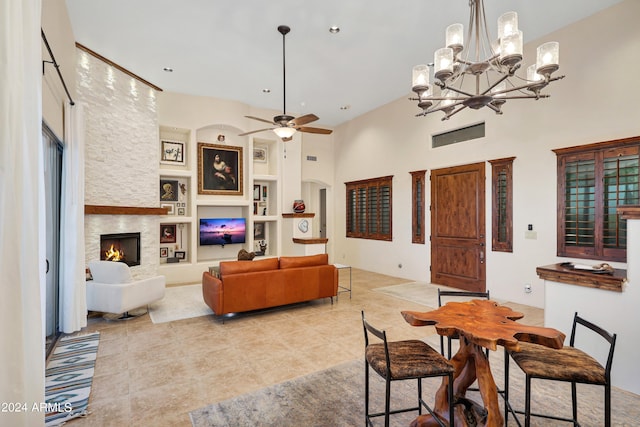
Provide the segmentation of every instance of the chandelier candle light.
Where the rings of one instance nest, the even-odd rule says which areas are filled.
[[[523,33],[518,28],[518,17],[516,12],[506,12],[498,18],[498,39],[492,43],[489,39],[486,22],[483,0],[469,0],[470,10],[469,26],[467,36],[469,44],[465,46],[463,24],[452,24],[446,28],[446,47],[436,50],[433,64],[414,66],[412,74],[412,89],[419,97],[409,99],[417,102],[422,111],[415,116],[424,116],[435,111],[443,111],[445,121],[455,114],[468,107],[477,110],[485,106],[502,115],[501,107],[508,99],[536,99],[550,97],[539,92],[551,82],[564,78],[564,76],[551,77],[551,74],[559,69],[559,42],[547,42],[537,48],[537,61],[526,69],[526,79],[515,74],[522,66],[523,52]],[[439,96],[433,95],[433,87],[430,83],[430,67],[434,68],[434,85],[439,88]],[[467,75],[476,82],[463,84]],[[469,91],[474,85],[475,91]]]

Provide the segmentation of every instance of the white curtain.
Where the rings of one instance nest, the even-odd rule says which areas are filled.
[[[73,106],[67,103],[65,110],[65,133],[62,172],[62,184],[60,238],[60,330],[65,333],[71,333],[79,330],[87,325],[86,286],[84,232],[84,125],[83,106],[77,103]]]
[[[15,426],[37,426],[44,424],[44,413],[32,410],[32,405],[44,402],[45,327],[44,322],[46,255],[45,199],[44,180],[44,156],[42,142],[41,0],[1,0],[0,5],[0,247],[0,390],[0,403],[19,402],[27,405],[27,412],[0,412],[0,424]]]

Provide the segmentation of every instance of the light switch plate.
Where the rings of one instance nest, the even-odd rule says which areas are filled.
[[[537,238],[537,232],[535,231],[525,231],[525,239],[529,239],[536,240]]]

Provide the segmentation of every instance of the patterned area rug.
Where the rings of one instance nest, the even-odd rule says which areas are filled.
[[[165,289],[165,297],[161,300],[149,305],[149,314],[151,319],[154,324],[161,323],[213,314],[213,311],[205,304],[202,294],[202,284],[168,287]]]
[[[45,421],[45,426],[58,426],[73,418],[86,415],[99,341],[99,332],[87,335],[66,337],[59,340],[53,353],[47,362],[45,384],[45,398],[47,406]]]
[[[364,425],[364,361],[354,360],[343,364],[210,405],[189,413],[193,427],[262,426],[295,427],[303,426],[331,427],[348,427]],[[536,412],[553,413],[562,416],[571,416],[570,384],[534,380],[532,407]],[[601,427],[603,423],[603,387],[578,385],[579,420],[583,427]],[[640,409],[637,404],[638,396],[613,387],[612,392],[612,426],[636,427],[640,418]],[[392,409],[415,405],[417,390],[416,381],[400,381],[392,384]],[[516,408],[524,408],[524,376],[512,362],[510,394],[512,405]],[[371,407],[373,411],[384,410],[384,383],[378,375],[371,374]],[[495,379],[499,389],[503,384],[503,351],[491,352],[490,361]],[[436,378],[423,380],[423,395],[430,406],[441,380]],[[407,426],[417,417],[417,412],[391,415],[391,426]],[[540,418],[532,418],[531,427],[566,427],[567,423]],[[435,335],[426,338],[430,345],[439,349],[439,337]],[[467,397],[475,401],[482,401],[477,392],[467,392]],[[375,427],[384,425],[384,418],[374,420]],[[510,415],[509,424],[517,425]],[[503,402],[500,398],[500,407],[503,414]]]
[[[356,360],[314,373],[199,409],[189,413],[193,427],[264,426],[293,427],[350,427],[364,425],[364,361]],[[372,374],[372,408],[383,409],[384,383]],[[399,382],[393,385],[394,396],[417,396],[415,382]],[[417,413],[406,413],[393,416],[393,425],[406,426],[416,417]],[[429,381],[435,385],[439,381]],[[413,398],[410,405],[415,403]]]

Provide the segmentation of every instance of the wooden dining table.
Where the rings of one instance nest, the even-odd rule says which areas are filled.
[[[460,348],[450,361],[454,368],[454,415],[456,427],[478,426],[499,427],[504,425],[504,419],[500,411],[498,390],[484,349],[496,351],[498,346],[502,346],[509,350],[518,351],[520,341],[534,343],[557,349],[562,348],[566,335],[556,329],[526,325],[515,321],[524,317],[524,314],[490,300],[473,300],[464,302],[450,302],[436,310],[426,312],[402,311],[403,318],[411,325],[416,326],[434,325],[438,335],[460,338]],[[449,422],[448,379],[445,377],[435,396],[434,412],[443,420]],[[430,427],[439,425],[430,414],[420,415],[411,423],[411,427]],[[477,380],[482,403],[478,403],[466,398],[466,390]]]

